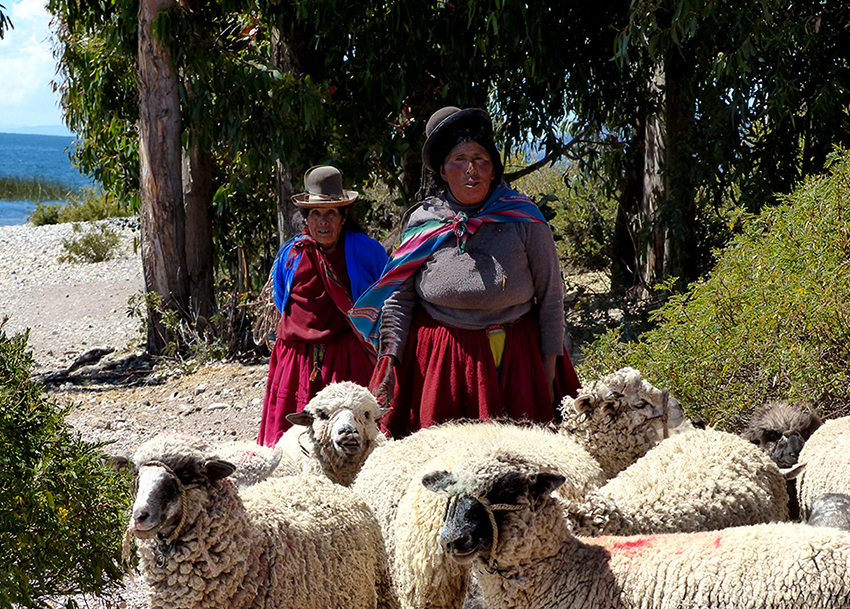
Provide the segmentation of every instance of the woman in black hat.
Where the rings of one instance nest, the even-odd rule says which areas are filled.
[[[534,203],[502,183],[503,165],[494,143],[491,118],[484,110],[446,107],[433,114],[428,122],[422,155],[425,168],[429,170],[437,188],[411,216],[401,242],[379,281],[358,300],[351,317],[356,327],[375,345],[380,357],[370,386],[378,399],[391,404],[393,410],[381,420],[384,431],[398,438],[423,427],[458,418],[488,419],[506,417],[542,422],[555,418],[554,403],[564,395],[576,393],[580,385],[564,348],[563,280],[551,230]]]
[[[274,280],[274,299],[281,316],[272,354],[257,444],[273,446],[290,425],[285,416],[301,411],[309,400],[328,383],[348,380],[367,386],[375,364],[374,348],[352,328],[346,315],[359,295],[378,278],[387,260],[383,246],[360,231],[350,214],[349,207],[359,196],[356,192],[343,190],[341,173],[335,167],[317,166],[308,170],[304,177],[306,192],[293,196],[293,202],[299,207],[305,222],[303,232],[285,243],[277,255],[272,272]]]

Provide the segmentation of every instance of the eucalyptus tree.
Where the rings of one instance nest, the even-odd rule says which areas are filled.
[[[774,193],[787,193],[801,177],[821,171],[833,145],[850,145],[850,36],[850,3],[812,0],[790,3],[781,0],[747,1],[662,0],[657,2],[633,1],[628,25],[620,31],[617,55],[624,66],[630,62],[653,66],[658,94],[650,116],[660,117],[662,130],[653,136],[665,148],[661,168],[654,176],[658,200],[644,207],[644,272],[650,281],[665,276],[678,276],[690,282],[709,267],[712,248],[722,244],[717,237],[729,220],[716,211],[730,204],[754,212],[771,203]],[[654,250],[660,264],[653,269],[647,264]],[[643,193],[644,204],[653,193]]]
[[[0,39],[3,39],[6,31],[10,29],[14,29],[12,22],[4,12],[5,8],[1,3],[0,5]]]

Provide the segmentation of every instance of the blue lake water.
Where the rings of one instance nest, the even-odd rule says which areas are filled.
[[[74,137],[61,136],[0,133],[0,177],[11,177],[29,180],[36,178],[43,181],[63,184],[75,191],[85,186],[95,186],[94,182],[83,175],[79,171],[70,161],[68,152],[74,144]],[[25,224],[27,214],[34,210],[35,204],[31,201],[10,201],[0,200],[0,226]]]

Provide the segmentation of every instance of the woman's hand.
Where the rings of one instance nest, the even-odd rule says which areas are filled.
[[[394,356],[388,355],[383,355],[379,357],[369,385],[369,389],[376,399],[380,407],[385,408],[389,408],[394,396],[395,382],[394,366],[395,360]]]
[[[550,402],[554,402],[554,390],[553,386],[556,373],[557,354],[543,354],[543,361],[550,397]]]

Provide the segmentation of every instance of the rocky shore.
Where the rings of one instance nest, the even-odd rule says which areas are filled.
[[[72,224],[36,226],[30,224],[0,227],[0,320],[9,317],[3,329],[8,336],[30,328],[29,345],[33,351],[37,373],[66,367],[83,352],[94,347],[110,348],[119,353],[133,348],[140,338],[140,319],[127,316],[129,297],[143,292],[143,278],[141,257],[137,247],[139,232],[137,219],[114,219],[103,221],[120,234],[121,238],[115,258],[99,263],[71,263],[58,261],[65,250],[62,242],[74,236]]]

